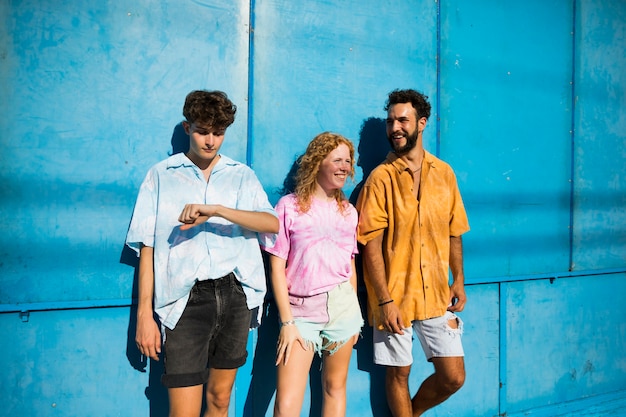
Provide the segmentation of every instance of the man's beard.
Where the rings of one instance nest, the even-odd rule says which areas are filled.
[[[388,134],[388,140],[392,148],[397,155],[402,155],[406,154],[410,151],[416,146],[418,138],[418,131],[416,128],[414,131],[406,136],[406,144],[400,147],[396,147],[395,143]]]

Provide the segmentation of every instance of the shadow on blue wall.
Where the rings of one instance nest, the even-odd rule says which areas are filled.
[[[362,171],[362,179],[355,187],[349,198],[351,204],[356,204],[359,193],[364,183],[373,169],[378,165],[385,160],[387,153],[391,150],[386,135],[386,121],[380,118],[371,117],[364,120],[360,130],[359,141],[357,148],[359,154],[356,165],[360,167]]]
[[[189,149],[189,136],[187,135],[181,122],[177,124],[174,128],[172,135],[171,141],[172,149],[172,155],[183,152],[186,153]]]

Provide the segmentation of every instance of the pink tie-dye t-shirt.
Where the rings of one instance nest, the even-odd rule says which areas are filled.
[[[299,297],[307,297],[329,291],[337,285],[350,279],[352,274],[352,258],[357,253],[356,230],[358,216],[355,208],[348,201],[344,214],[340,212],[336,201],[327,202],[312,198],[309,212],[299,214],[294,193],[281,198],[275,207],[280,223],[280,229],[274,247],[264,248],[268,253],[287,260],[286,277],[289,295]]]

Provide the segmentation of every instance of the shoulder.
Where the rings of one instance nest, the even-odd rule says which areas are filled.
[[[186,162],[190,162],[188,158],[182,153],[177,153],[152,165],[150,169],[152,171],[163,171],[169,168],[173,168],[185,165]]]
[[[372,179],[373,180],[377,180],[383,178],[388,177],[396,170],[394,166],[389,162],[385,161],[372,170],[368,177],[368,180]]]
[[[217,168],[222,169],[234,170],[238,171],[247,172],[252,172],[252,169],[245,164],[241,162],[235,160],[225,155],[220,155],[220,159],[218,162]]]
[[[396,165],[388,161],[385,161],[379,165],[370,173],[363,186],[363,188],[380,187],[384,187],[392,184],[398,180],[400,176],[401,172]]]
[[[355,207],[350,201],[346,199],[347,200],[343,200],[341,204],[342,204],[344,212],[351,215],[358,213]]]
[[[443,178],[455,178],[455,174],[453,169],[451,165],[443,160],[427,152],[426,151],[425,157],[426,161],[430,166],[429,175],[433,174],[439,176]]]
[[[344,217],[352,221],[356,224],[358,220],[358,212],[354,205],[349,202],[348,200],[344,200],[343,205],[344,203]]]
[[[181,153],[175,154],[152,165],[147,171],[146,178],[157,178],[167,174],[171,171],[187,166],[191,166],[193,164]]]
[[[215,173],[226,174],[231,181],[236,179],[234,178],[240,178],[241,183],[246,185],[255,184],[259,182],[258,178],[252,168],[243,163],[230,158],[224,155],[220,155],[220,159],[213,172]]]
[[[279,199],[277,203],[276,207],[290,207],[290,208],[295,206],[297,202],[297,198],[296,198],[295,194],[291,193],[284,196]]]

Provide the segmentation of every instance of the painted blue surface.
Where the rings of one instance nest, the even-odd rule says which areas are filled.
[[[227,1],[217,2],[161,3],[155,8],[153,2],[2,1],[0,85],[2,89],[0,128],[3,153],[0,168],[0,200],[4,233],[0,237],[1,275],[0,300],[4,303],[15,303],[123,298],[130,297],[132,282],[128,268],[119,263],[127,226],[137,190],[149,166],[173,152],[173,135],[182,118],[182,103],[187,92],[195,88],[217,88],[227,90],[239,107],[239,113],[224,152],[245,161],[247,138],[247,109],[248,3]]]
[[[505,376],[506,406],[503,411],[513,412],[545,405],[562,403],[623,389],[626,384],[626,326],[617,318],[623,310],[618,294],[626,294],[626,274],[614,274],[603,277],[584,277],[503,284],[504,288],[502,301],[506,306],[508,320],[505,328],[507,344],[505,361],[507,371]]]
[[[441,155],[455,167],[473,231],[466,236],[466,268],[470,282],[485,276],[524,275],[569,269],[569,242],[570,146],[572,107],[571,98],[573,2],[555,1],[518,1],[495,4],[491,1],[442,3],[441,124]]]
[[[122,246],[138,186],[150,165],[185,147],[179,126],[184,95],[195,88],[223,89],[239,107],[236,122],[228,131],[223,153],[252,165],[274,203],[295,159],[314,135],[328,129],[350,137],[359,149],[357,175],[347,194],[358,191],[360,182],[388,150],[383,124],[385,95],[396,87],[415,87],[429,95],[435,110],[426,130],[425,145],[455,167],[473,229],[464,237],[469,303],[463,315],[468,372],[466,386],[429,416],[564,415],[621,415],[626,407],[619,394],[626,392],[625,305],[618,300],[626,291],[626,100],[626,4],[619,0],[472,2],[323,1],[237,0],[78,2],[71,0],[9,0],[0,3],[0,227],[0,339],[2,343],[0,396],[4,401],[0,416],[35,415],[167,416],[167,397],[159,381],[160,364],[143,362],[134,347],[134,259]],[[273,361],[277,327],[271,303],[263,326],[250,334],[248,362],[239,372],[230,415],[271,416],[275,384]],[[366,328],[354,351],[349,374],[348,416],[388,415],[384,397],[384,374],[371,362],[371,330]],[[319,415],[320,395],[315,366],[302,415]],[[416,348],[412,390],[433,370]]]
[[[573,269],[580,270],[607,267],[623,267],[626,262],[626,120],[624,113],[626,106],[626,49],[624,45],[626,37],[626,7],[622,1],[595,2],[589,0],[581,2],[577,10],[576,65],[575,92],[576,104],[574,162]]]
[[[434,98],[436,91],[436,3],[430,1],[419,8],[419,13],[407,13],[406,7],[398,7],[395,2],[365,2],[357,0],[338,2],[294,2],[274,1],[256,1],[254,11],[254,34],[252,48],[252,77],[254,88],[251,125],[252,165],[268,189],[272,201],[277,202],[286,176],[297,157],[303,153],[312,137],[324,131],[334,131],[344,135],[360,146],[359,152],[362,158],[356,172],[356,182],[384,157],[389,147],[384,135],[380,135],[381,118],[387,118],[383,108],[387,93],[395,88],[418,87]],[[436,125],[427,130],[427,141],[434,145]],[[345,187],[348,194],[356,184]]]
[[[31,313],[27,322],[22,322],[17,314],[0,314],[0,337],[2,341],[2,352],[0,364],[4,369],[0,386],[0,396],[3,400],[2,416],[108,416],[147,416],[148,404],[147,396],[151,395],[150,389],[146,390],[148,375],[143,364],[138,360],[131,365],[127,343],[129,308],[85,310]],[[145,370],[142,372],[134,369],[132,365]]]

